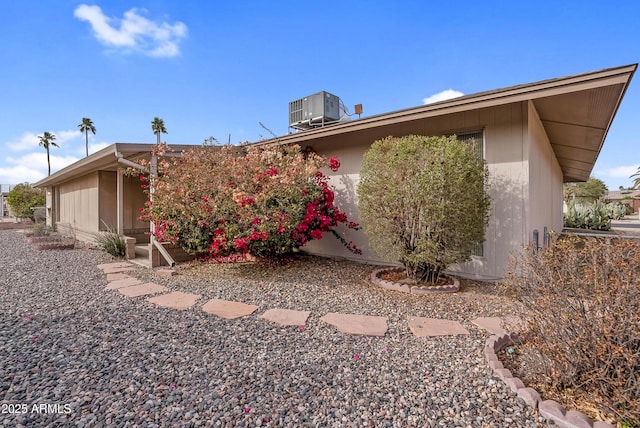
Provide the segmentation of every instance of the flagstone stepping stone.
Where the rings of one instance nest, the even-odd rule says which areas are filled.
[[[374,336],[384,336],[386,333],[388,328],[387,323],[387,317],[359,315],[355,314],[328,313],[320,319],[324,322],[333,325],[340,331],[346,334]]]
[[[110,282],[128,278],[130,278],[130,276],[125,273],[110,273],[106,275],[106,278],[109,283]]]
[[[284,326],[301,326],[305,325],[308,318],[311,312],[309,311],[303,311],[284,309],[270,309],[260,316],[260,318],[277,323]]]
[[[128,267],[122,266],[120,267],[106,267],[102,269],[104,274],[130,272],[135,270],[135,268],[133,267]],[[133,265],[128,265],[131,266]]]
[[[142,282],[136,278],[128,276],[124,278],[117,280],[111,282],[107,284],[106,289],[112,289],[110,290],[117,289],[142,284]]]
[[[205,304],[202,308],[205,312],[227,319],[233,319],[252,314],[254,312],[259,308],[255,305],[251,305],[239,302],[216,299],[212,299]]]
[[[408,317],[408,322],[409,328],[415,336],[419,337],[434,336],[459,335],[466,335],[470,333],[458,322],[450,320],[419,317]]]
[[[138,297],[147,295],[151,294],[155,294],[166,291],[167,289],[166,287],[153,283],[145,283],[143,284],[130,286],[128,287],[119,288],[118,292],[128,297]]]
[[[97,268],[103,270],[106,268],[130,267],[134,266],[129,262],[111,262],[113,263],[109,263],[101,264],[97,265]]]
[[[481,328],[486,330],[492,334],[506,334],[510,332],[504,327],[508,327],[512,329],[519,330],[521,329],[523,323],[522,320],[517,317],[513,316],[508,316],[503,319],[499,317],[479,317],[471,321],[475,325]]]
[[[194,305],[201,295],[186,293],[178,291],[146,299],[151,303],[155,304],[159,306],[171,308],[180,310],[184,310]]]

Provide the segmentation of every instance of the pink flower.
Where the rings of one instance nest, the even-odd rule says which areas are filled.
[[[298,331],[300,332],[304,332],[305,328],[305,327],[301,325],[302,326],[298,326]]]
[[[261,224],[261,219],[259,218],[254,218],[251,223],[253,225],[257,225]]]
[[[341,164],[336,156],[334,156],[329,159],[329,168],[334,172],[336,172],[339,168]]]
[[[266,174],[270,176],[274,176],[278,175],[278,170],[275,168],[271,168],[266,171]]]
[[[328,216],[322,215],[320,217],[320,228],[324,230],[330,226],[331,224],[332,219]]]
[[[235,238],[234,241],[236,248],[241,251],[244,252],[248,251],[248,242],[247,238]]]
[[[354,354],[354,357],[353,357],[355,361],[357,361],[361,359],[361,357],[359,353]]]
[[[243,410],[244,413],[249,413],[251,411],[251,407],[247,406],[245,406]]]
[[[248,205],[251,205],[255,203],[255,199],[251,198],[243,198],[240,202],[241,207],[243,207],[243,208]]]
[[[318,229],[315,229],[311,231],[310,235],[312,239],[316,239],[318,240],[322,238],[323,234],[323,232],[322,231]]]

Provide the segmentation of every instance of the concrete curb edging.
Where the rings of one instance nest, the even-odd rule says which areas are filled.
[[[421,286],[406,284],[384,280],[378,277],[379,274],[389,272],[402,271],[404,268],[393,268],[386,268],[378,269],[372,272],[369,278],[372,283],[386,289],[418,295],[424,295],[442,293],[451,293],[459,291],[460,283],[458,279],[453,277],[448,277],[453,280],[453,284],[450,284],[438,286]]]
[[[496,354],[507,347],[516,343],[517,338],[517,334],[514,333],[510,334],[505,334],[493,335],[486,340],[484,350],[485,357],[495,376],[499,378],[520,398],[528,405],[538,410],[541,416],[552,421],[560,427],[567,428],[616,428],[608,423],[600,421],[593,421],[582,412],[571,410],[566,410],[562,405],[555,401],[551,400],[543,400],[538,392],[535,389],[525,386],[520,378],[514,377],[510,370],[506,369]]]

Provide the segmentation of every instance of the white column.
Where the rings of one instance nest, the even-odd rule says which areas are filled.
[[[123,185],[123,173],[121,169],[118,169],[117,172],[117,232],[120,236],[124,236],[124,223],[123,214],[124,208]]]

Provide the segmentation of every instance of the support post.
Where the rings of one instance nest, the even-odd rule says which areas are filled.
[[[120,168],[117,171],[117,231],[118,235],[123,236],[124,234],[124,213],[123,215],[124,208],[123,185],[123,172]]]

